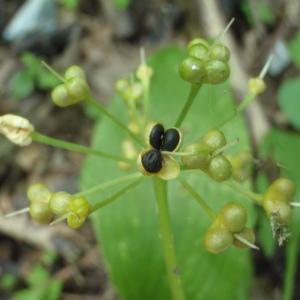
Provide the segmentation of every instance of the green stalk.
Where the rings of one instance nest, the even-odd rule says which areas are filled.
[[[111,196],[92,206],[90,214],[101,208],[110,204],[119,198],[124,195],[132,189],[139,185],[144,178],[142,177],[137,179],[122,189]]]
[[[182,287],[180,276],[178,272],[178,266],[176,260],[176,256],[173,237],[171,226],[169,210],[168,203],[167,186],[167,182],[157,177],[153,177],[153,186],[156,198],[157,214],[160,232],[161,245],[162,245],[167,272],[168,281],[170,287],[173,300],[185,300],[185,296]]]
[[[133,179],[135,179],[142,176],[142,174],[140,173],[134,173],[127,176],[120,177],[101,184],[95,186],[82,192],[77,193],[73,196],[77,197],[81,197],[83,196],[85,197],[92,194],[97,193],[95,192],[99,193],[99,192],[112,187],[119,184],[124,183]]]
[[[198,203],[205,212],[209,218],[213,221],[215,220],[216,216],[216,215],[213,211],[207,204],[205,200],[200,196],[200,194],[195,191],[194,188],[183,179],[179,179],[179,180],[181,184],[191,195]]]
[[[116,161],[122,161],[128,163],[132,163],[132,161],[126,158],[109,153],[98,150],[85,146],[74,143],[68,142],[58,139],[47,136],[42,134],[35,131],[32,135],[32,140],[33,140],[40,143],[67,150],[86,154],[91,155],[93,155],[109,159]]]
[[[183,107],[177,120],[174,126],[179,128],[184,120],[194,101],[197,94],[200,89],[201,85],[193,85],[192,83],[190,90],[189,95]]]
[[[140,145],[143,146],[143,142],[124,124],[116,117],[103,107],[96,99],[91,96],[89,96],[86,100],[87,102],[93,106],[99,111],[105,115],[114,122],[117,126],[123,130],[128,133],[128,135]]]

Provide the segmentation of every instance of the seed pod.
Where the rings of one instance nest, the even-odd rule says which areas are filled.
[[[118,80],[115,84],[115,89],[118,94],[122,96],[123,95],[125,91],[128,87],[129,84],[127,80],[123,79]]]
[[[125,101],[129,102],[132,101],[136,101],[143,97],[144,91],[143,84],[142,86],[141,82],[133,82],[135,83],[130,83],[124,91],[123,95],[122,95]]]
[[[220,212],[222,221],[224,225],[230,232],[235,233],[239,232],[243,230],[246,224],[247,220],[247,212],[245,208],[241,205],[236,203],[227,203]]]
[[[253,230],[249,228],[245,227],[242,231],[238,233],[239,235],[250,243],[253,244],[255,243],[255,235]],[[234,238],[233,243],[234,246],[238,248],[245,249],[243,248],[248,248],[248,246],[240,241],[238,239]]]
[[[207,46],[205,47],[209,48],[209,43],[204,39],[200,38],[196,38],[192,40],[191,40],[188,45],[187,47],[188,51],[194,46],[197,45],[201,44],[202,45]]]
[[[291,207],[286,203],[282,201],[274,200],[270,198],[264,198],[263,201],[262,205],[268,216],[274,218],[278,224],[287,224],[289,223],[291,219],[292,213]]]
[[[32,202],[29,207],[29,213],[33,220],[41,224],[49,224],[52,219],[53,219],[53,215],[52,211],[51,211],[48,203],[42,202]]]
[[[232,173],[232,167],[229,161],[221,154],[220,154],[216,156],[211,160],[207,171],[210,177],[215,180],[219,182],[225,181],[226,180],[230,178]]]
[[[205,247],[209,252],[213,253],[218,254],[224,251],[233,244],[233,235],[223,226],[212,226],[207,232],[205,236],[204,243]]]
[[[164,180],[171,180],[177,178],[180,172],[180,166],[178,162],[174,159],[171,157],[167,155],[163,155],[163,162],[161,170],[157,173],[157,176]]]
[[[28,198],[30,203],[37,202],[49,203],[52,193],[50,191],[47,186],[41,183],[34,183],[29,186],[27,190],[27,196]]]
[[[182,79],[193,84],[200,84],[202,83],[204,79],[206,74],[206,70],[205,66],[203,62],[197,59],[192,57],[187,57],[189,58],[184,59],[182,63],[179,66],[179,73]]]
[[[224,134],[222,131],[215,129],[213,129],[209,131],[202,137],[202,143],[203,143],[209,147],[210,147],[212,153],[224,146],[226,145],[226,139]]]
[[[150,132],[149,139],[149,144],[156,149],[159,150],[161,147],[164,135],[164,128],[162,124],[156,123],[152,128]]]
[[[163,159],[161,154],[159,150],[155,149],[151,149],[142,153],[141,153],[138,159],[138,165],[141,172],[145,175],[150,175],[156,173],[157,173],[161,170],[162,166],[162,161]]]
[[[184,150],[184,152],[190,153],[194,153],[196,155],[186,156],[182,156],[181,160],[185,167],[189,169],[197,169],[206,170],[209,164],[211,155],[210,156],[211,151],[210,147],[202,143],[194,143],[196,144],[191,144],[187,146]]]
[[[271,185],[268,190],[269,191],[276,194],[277,192],[277,197],[275,198],[279,199],[279,198],[283,201],[288,203],[291,201],[295,194],[295,185],[292,181],[287,178],[282,177],[277,179],[271,184]]]
[[[163,136],[161,147],[161,150],[166,151],[172,152],[177,150],[180,146],[181,142],[181,132],[176,128],[171,128],[167,130],[166,130]]]
[[[228,48],[224,45],[220,43],[216,43],[218,44],[213,44],[210,49],[210,59],[214,60],[218,60],[227,63],[230,58],[230,52]]]
[[[89,87],[86,81],[86,80],[83,79],[79,77],[73,77],[66,82],[66,87],[70,97],[74,99],[74,103],[76,103],[85,99],[89,96]]]
[[[67,213],[69,209],[69,203],[71,199],[71,195],[68,193],[61,191],[63,192],[59,192],[53,193],[50,199],[50,208],[55,215],[61,216]]]
[[[72,213],[67,216],[67,223],[69,227],[73,229],[77,229],[83,225],[86,219],[86,218],[78,216],[79,215],[73,214]]]
[[[66,84],[60,84],[53,89],[51,93],[51,98],[54,104],[60,107],[66,107],[72,105],[77,102],[73,99],[73,98],[69,93],[65,85]]]
[[[68,80],[72,78],[77,77],[84,79],[86,79],[86,76],[84,71],[80,66],[76,65],[71,65],[65,72],[65,76],[64,76],[66,80]]]
[[[90,209],[90,205],[88,201],[83,197],[77,197],[75,198],[71,198],[71,200],[69,202],[69,211],[75,214],[79,217],[85,218],[89,215]]]
[[[230,74],[230,70],[228,64],[223,62],[224,61],[216,60],[210,60],[212,61],[207,62],[205,69],[206,70],[205,83],[212,84],[218,84],[222,83],[228,79]]]
[[[188,51],[189,56],[201,60],[199,61],[204,61],[204,62],[208,60],[208,56],[209,50],[208,52],[208,47],[203,44],[199,44],[192,46]]]
[[[234,156],[228,158],[232,166],[232,176],[235,180],[239,182],[243,182],[250,178],[253,163],[253,159],[252,154],[248,151],[242,151],[240,152]]]
[[[266,87],[266,85],[265,81],[261,78],[257,77],[258,78],[253,78],[249,79],[248,86],[248,90],[252,93],[256,95],[260,95],[261,94],[265,91]]]

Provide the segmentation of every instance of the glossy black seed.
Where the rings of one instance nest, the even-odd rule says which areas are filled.
[[[171,129],[166,130],[164,135],[161,147],[161,150],[166,151],[170,151],[170,152],[175,150],[180,142],[180,133],[178,129],[174,128],[169,128]]]
[[[142,164],[145,170],[150,173],[156,173],[160,171],[162,167],[162,156],[160,152],[156,149],[152,149],[143,154],[142,159]]]
[[[151,146],[157,149],[160,149],[161,146],[164,133],[164,128],[161,124],[158,124],[154,125],[150,133],[149,138],[149,142]]]

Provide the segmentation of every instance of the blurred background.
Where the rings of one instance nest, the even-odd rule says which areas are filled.
[[[148,56],[161,47],[171,44],[184,46],[189,39],[196,36],[216,36],[234,16],[235,21],[223,42],[232,50],[232,69],[231,84],[237,100],[245,93],[248,78],[259,73],[268,56],[272,53],[274,58],[266,79],[268,89],[248,113],[248,122],[255,151],[263,136],[271,126],[296,135],[300,126],[300,0],[92,0],[0,0],[0,114],[15,113],[28,117],[42,133],[88,145],[95,116],[94,112],[78,106],[65,110],[54,107],[49,99],[49,92],[58,81],[41,66],[40,61],[44,60],[59,71],[72,64],[78,64],[84,67],[95,96],[106,104],[114,93],[114,82],[134,69],[139,62],[139,48],[144,45]],[[91,225],[87,224],[79,231],[73,231],[64,226],[43,227],[33,224],[25,216],[6,220],[0,217],[0,299],[53,300],[59,299],[68,300],[109,300],[118,299],[108,280]],[[0,209],[1,215],[27,206],[25,192],[27,184],[36,180],[43,181],[56,190],[64,189],[73,192],[78,191],[78,175],[83,156],[32,143],[29,147],[19,148],[0,137]],[[271,257],[261,252],[252,253],[255,278],[249,299],[282,299],[285,266],[287,262],[284,248],[277,248]],[[300,299],[300,270],[297,263],[299,247],[295,247],[294,266],[295,282],[293,299]],[[276,177],[276,169],[270,169],[270,177]],[[43,282],[47,282],[45,289],[36,288]]]

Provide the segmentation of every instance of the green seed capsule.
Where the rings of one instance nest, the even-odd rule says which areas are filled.
[[[274,200],[270,198],[264,198],[263,202],[263,206],[268,216],[273,218],[277,220],[275,221],[280,224],[287,224],[289,223],[291,219],[292,213],[291,207],[286,203],[282,201]]]
[[[73,98],[69,93],[65,85],[66,84],[60,84],[53,89],[51,93],[51,98],[54,104],[60,107],[66,107],[72,105],[77,102]]]
[[[68,80],[72,78],[77,77],[81,78],[85,80],[86,78],[85,72],[84,71],[80,66],[76,65],[72,65],[66,70],[65,75],[65,79]]]
[[[51,193],[47,186],[41,183],[34,183],[29,186],[27,190],[27,196],[29,200],[29,202],[40,202],[49,203],[51,195]]]
[[[181,158],[182,162],[186,168],[191,169],[197,169],[206,170],[209,164],[211,155],[210,156],[211,151],[210,147],[202,143],[197,143],[189,145],[188,145],[183,151],[187,153],[194,153],[197,155],[186,156],[182,156]]]
[[[210,161],[207,172],[211,178],[215,180],[216,181],[221,182],[226,180],[230,178],[232,173],[232,168],[230,162],[221,154],[220,154],[216,156]]]
[[[242,151],[240,152],[234,156],[229,158],[230,161],[232,165],[233,170],[232,171],[232,175],[235,180],[239,182],[245,182],[251,175],[252,168],[253,164],[253,159],[252,154],[248,151]]]
[[[53,214],[50,209],[49,206],[49,204],[44,202],[32,202],[29,207],[29,213],[33,220],[41,224],[49,224],[50,222],[53,218]]]
[[[89,214],[90,211],[90,207],[89,203],[86,199],[82,197],[77,197],[79,198],[72,198],[69,202],[69,211],[72,212],[79,217],[86,218]]]
[[[56,192],[55,194],[54,192],[50,199],[50,208],[55,215],[61,216],[67,213],[69,209],[69,203],[71,199],[71,195],[69,193],[63,192]]]
[[[228,48],[224,45],[219,43],[215,44],[213,44],[210,49],[210,59],[214,60],[218,60],[227,63],[230,58],[230,52]]]
[[[69,214],[67,218],[67,223],[69,227],[73,229],[77,229],[83,225],[86,219],[86,218],[78,216],[74,214]]]
[[[188,50],[188,52],[189,56],[200,60],[200,61],[204,61],[204,62],[208,60],[208,53],[209,55],[208,47],[202,44],[198,44],[193,46]]]
[[[206,145],[211,149],[211,153],[215,152],[217,150],[226,145],[226,139],[224,134],[222,131],[215,129],[213,129],[209,131],[202,137],[201,142]]]
[[[67,81],[66,86],[68,92],[70,96],[74,99],[74,103],[76,103],[85,99],[89,96],[89,87],[87,83],[83,78],[77,77],[73,77]]]
[[[216,60],[210,60],[206,65],[206,72],[205,83],[212,84],[218,84],[222,83],[228,79],[230,74],[230,70],[228,64],[223,62],[224,61]]]
[[[232,245],[233,241],[233,235],[223,226],[212,226],[207,232],[205,236],[204,243],[205,247],[209,252],[217,254],[222,252]]]
[[[197,45],[203,45],[207,48],[209,48],[209,43],[204,39],[200,38],[196,38],[192,40],[191,40],[188,45],[187,47],[188,51],[194,46]]]
[[[275,193],[277,193],[281,195],[282,197],[282,201],[289,203],[295,195],[295,185],[292,181],[287,178],[283,178],[283,177],[275,180],[271,185],[269,189],[270,190]]]
[[[241,205],[236,203],[227,203],[223,208],[220,213],[224,225],[230,232],[235,233],[239,232],[243,230],[246,224],[247,220],[247,212],[245,208]]]
[[[182,63],[179,66],[179,72],[182,79],[189,82],[193,84],[201,84],[204,78],[206,73],[205,66],[201,61],[197,59],[192,57],[187,57],[189,58],[184,59]]]
[[[250,243],[253,244],[255,243],[255,235],[253,230],[249,228],[244,228],[240,233],[239,231],[239,235]],[[235,238],[233,241],[233,245],[238,248],[243,249],[248,248],[248,246],[237,239]]]

